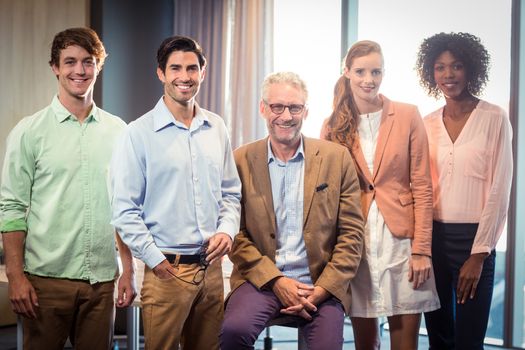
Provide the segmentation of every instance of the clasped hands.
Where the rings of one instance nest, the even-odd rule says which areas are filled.
[[[284,306],[285,307],[279,311],[284,314],[299,316],[309,321],[312,320],[312,314],[317,311],[317,306],[324,301],[330,296],[330,293],[320,286],[315,286],[304,284],[290,278],[282,276],[275,279],[272,285],[272,290]]]

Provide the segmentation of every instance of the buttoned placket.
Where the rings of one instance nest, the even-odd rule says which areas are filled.
[[[91,267],[92,242],[93,238],[92,225],[91,191],[90,184],[89,144],[88,131],[87,129],[91,121],[91,115],[82,124],[75,120],[75,124],[79,126],[80,136],[79,144],[80,148],[80,167],[82,183],[83,203],[83,212],[84,222],[83,231],[84,249],[86,258],[84,266],[85,266],[86,272],[91,281],[92,278]]]
[[[188,136],[188,146],[191,159],[191,181],[194,199],[195,216],[196,218],[198,230],[202,236],[203,229],[203,225],[206,221],[205,214],[202,208],[202,196],[200,182],[199,163],[205,160],[198,157],[198,150],[199,150],[196,138],[196,135],[203,124],[194,118],[190,126],[186,131]]]

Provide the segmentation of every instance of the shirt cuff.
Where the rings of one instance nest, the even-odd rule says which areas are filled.
[[[220,224],[216,231],[217,232],[221,232],[225,233],[231,237],[232,241],[233,241],[238,232],[238,227],[233,227],[235,226],[227,223],[223,223],[221,224]]]
[[[471,250],[471,255],[474,254],[482,253],[486,253],[490,254],[492,250],[489,246],[476,246],[478,247],[473,247]]]
[[[10,220],[4,220],[0,226],[0,231],[3,232],[23,231],[27,232],[27,224],[25,220],[23,219],[14,219]]]
[[[147,250],[142,256],[143,261],[148,267],[152,269],[166,259],[164,255],[155,245],[151,245]]]

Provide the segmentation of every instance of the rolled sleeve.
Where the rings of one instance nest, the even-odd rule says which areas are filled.
[[[0,231],[4,232],[17,231],[27,231],[27,224],[26,219],[27,211],[30,205],[31,189],[34,176],[34,158],[28,144],[26,128],[29,120],[25,119],[20,122],[11,132],[7,139],[7,146],[2,175],[2,184],[0,188]]]

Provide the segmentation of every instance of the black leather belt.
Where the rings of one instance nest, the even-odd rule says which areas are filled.
[[[201,263],[201,255],[198,254],[194,255],[188,255],[168,254],[164,254],[169,263],[173,264],[177,261],[177,257],[179,257],[178,263],[181,264],[188,264]]]

